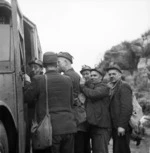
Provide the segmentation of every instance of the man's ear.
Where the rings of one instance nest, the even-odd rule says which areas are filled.
[[[68,64],[68,60],[66,59],[64,59],[65,66],[69,65]]]
[[[121,79],[122,78],[122,74],[120,73],[118,73],[118,75]]]

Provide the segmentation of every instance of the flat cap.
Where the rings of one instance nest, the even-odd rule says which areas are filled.
[[[94,68],[89,71],[96,71],[102,76],[104,76],[104,74],[101,69],[102,68]]]
[[[68,59],[71,63],[72,65],[73,61],[73,56],[71,55],[67,52],[59,52],[58,57],[62,57]]]
[[[57,63],[57,58],[58,60],[57,55],[57,54],[53,52],[45,52],[43,56],[43,64],[44,66],[48,64]]]
[[[90,71],[91,69],[91,67],[86,65],[83,65],[81,71],[80,70],[81,75],[84,71]]]
[[[114,65],[111,65],[107,68],[106,69],[107,73],[109,70],[116,70],[121,73],[122,73],[121,68],[116,64],[112,64]]]
[[[36,64],[42,67],[43,67],[43,62],[40,60],[36,58],[32,59],[28,64],[30,66],[32,64]]]

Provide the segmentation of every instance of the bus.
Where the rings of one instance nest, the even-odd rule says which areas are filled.
[[[0,0],[0,153],[25,153],[26,145],[26,120],[25,116],[26,112],[26,105],[24,102],[23,97],[24,77],[23,79],[24,73],[29,73],[30,69],[28,64],[31,59],[36,58],[42,60],[42,51],[38,34],[36,25],[23,15],[18,5],[17,0],[11,0],[10,2],[5,0]]]

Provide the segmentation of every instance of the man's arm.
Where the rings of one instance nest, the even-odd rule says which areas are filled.
[[[34,99],[36,99],[38,96],[38,81],[36,77],[34,78],[33,78],[32,82],[29,82],[29,81],[25,83],[24,94],[24,101],[31,104],[31,103],[35,102]]]
[[[131,117],[133,108],[132,103],[132,91],[129,85],[127,84],[125,84],[121,86],[120,91],[120,104],[121,102],[120,108],[121,106],[120,111],[120,115],[118,125],[118,127],[122,127],[122,128],[126,129],[126,128],[128,125],[130,118]]]
[[[105,97],[109,96],[109,88],[104,84],[99,84],[101,85],[97,87],[93,89],[92,89],[83,85],[81,87],[82,92],[84,93],[86,97],[94,100],[100,99]]]

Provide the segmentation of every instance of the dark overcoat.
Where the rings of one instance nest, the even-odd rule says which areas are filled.
[[[129,122],[132,112],[133,108],[132,103],[132,90],[130,86],[125,82],[120,80],[116,85],[116,86],[113,91],[111,95],[111,100],[110,107],[111,115],[113,126],[113,128],[116,128],[121,127],[127,130],[128,128],[129,130]]]
[[[77,108],[76,104],[77,98],[78,100],[78,95],[80,92],[80,83],[79,85],[80,81],[80,77],[78,73],[73,70],[75,69],[72,68],[68,70],[64,73],[64,74],[68,76],[69,76],[72,81],[73,87],[73,91],[74,103],[73,101],[74,105],[73,107],[75,108],[76,106]],[[78,132],[79,131],[83,131],[86,132],[87,130],[88,126],[86,122],[82,122],[84,123],[80,123],[77,127]]]
[[[64,74],[68,76],[69,76],[72,81],[73,87],[73,95],[75,100],[77,98],[79,93],[80,93],[80,87],[79,83],[80,81],[80,77],[78,73],[77,72],[76,73],[72,67],[71,69],[67,70]]]
[[[62,75],[55,71],[48,71],[46,73],[48,81],[48,98],[49,110],[51,117],[52,127],[53,131],[53,135],[58,135],[62,134],[75,133],[76,131],[76,124],[74,115],[72,110],[73,96],[72,82],[70,78],[66,76]],[[36,102],[36,105],[35,103],[37,117],[38,123],[42,120],[45,115],[46,109],[46,94],[45,79],[44,75],[34,76],[32,83],[27,87],[25,93],[24,91],[24,96],[25,100],[29,103]]]

